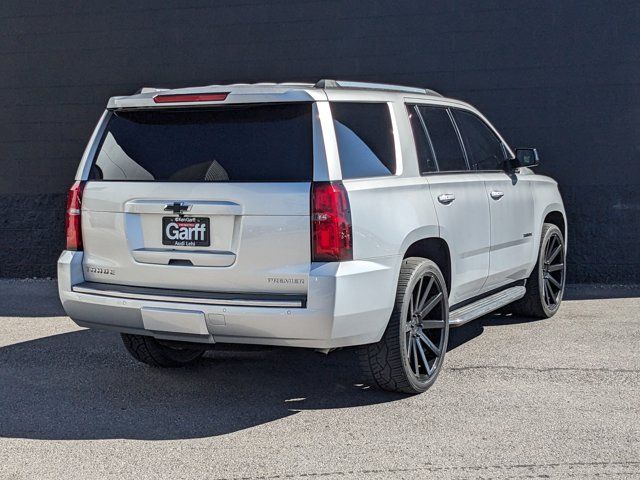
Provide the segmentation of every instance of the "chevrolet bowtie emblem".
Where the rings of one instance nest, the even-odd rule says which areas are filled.
[[[172,204],[167,204],[164,209],[164,211],[169,211],[177,215],[188,210],[189,210],[190,206],[180,202],[175,202]]]

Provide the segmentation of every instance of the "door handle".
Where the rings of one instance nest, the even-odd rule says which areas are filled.
[[[504,192],[500,191],[495,191],[495,190],[490,192],[490,196],[495,200],[498,200],[504,196]]]
[[[451,193],[444,193],[446,194],[442,194],[437,197],[439,202],[445,205],[449,204],[455,200],[455,195]]]

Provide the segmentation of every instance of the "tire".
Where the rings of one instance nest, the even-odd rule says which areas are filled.
[[[565,247],[562,231],[554,224],[545,223],[542,229],[540,246],[537,262],[530,276],[526,282],[526,291],[525,296],[507,307],[508,311],[518,316],[541,319],[549,318],[556,314],[561,304],[565,285],[566,270]]]
[[[192,364],[199,360],[207,349],[202,349],[194,348],[192,344],[185,344],[189,346],[185,348],[172,347],[161,344],[155,338],[147,336],[127,334],[122,333],[121,337],[125,347],[132,357],[141,362],[154,367],[180,367]]]
[[[376,343],[359,347],[359,357],[361,368],[372,386],[389,391],[415,394],[424,392],[434,384],[443,364],[448,338],[449,326],[448,294],[443,275],[435,263],[423,258],[411,257],[403,260],[400,272],[395,304],[390,320],[381,340]]]

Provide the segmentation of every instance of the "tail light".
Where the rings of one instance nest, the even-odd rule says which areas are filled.
[[[76,181],[71,187],[68,192],[66,214],[66,249],[81,251],[83,248],[81,226],[81,213],[82,197],[84,186],[84,182]]]
[[[311,202],[312,206],[312,261],[319,262],[328,262],[352,260],[353,254],[352,226],[348,194],[343,184],[338,182],[317,182],[312,184]]]

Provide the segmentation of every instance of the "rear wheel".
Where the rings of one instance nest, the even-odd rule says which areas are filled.
[[[197,362],[202,356],[206,350],[195,347],[191,344],[180,345],[180,342],[172,342],[170,346],[161,343],[153,337],[139,335],[125,334],[120,334],[127,350],[135,359],[139,361],[155,367],[179,367],[188,365]]]
[[[412,257],[403,260],[399,279],[395,306],[385,333],[379,342],[360,347],[360,362],[364,372],[374,386],[385,390],[409,393],[422,393],[433,385],[441,369],[446,351],[449,328],[448,296],[445,282],[442,274],[434,262],[422,258]]]
[[[563,296],[565,284],[566,267],[564,238],[562,232],[556,225],[545,223],[542,230],[539,254],[537,263],[526,284],[526,293],[523,298],[509,306],[507,310],[516,315],[540,319],[552,317],[559,309]]]

